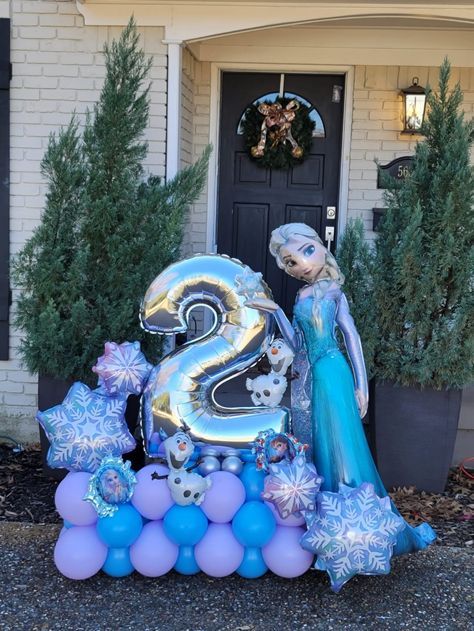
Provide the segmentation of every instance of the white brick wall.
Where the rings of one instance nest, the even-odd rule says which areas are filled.
[[[91,107],[98,97],[104,75],[103,43],[117,37],[122,29],[84,26],[83,19],[77,10],[75,0],[10,0],[11,26],[11,54],[13,66],[11,91],[11,255],[17,254],[39,221],[44,201],[45,187],[40,172],[40,162],[46,149],[49,133],[68,123],[74,110],[82,120],[86,109]],[[36,377],[28,374],[21,366],[17,351],[20,334],[11,327],[10,342],[10,361],[0,361],[0,431],[22,440],[36,439],[37,431],[34,416],[37,406],[37,392]],[[150,118],[150,127],[148,132],[149,152],[145,165],[150,172],[163,176],[165,161],[166,91],[166,46],[162,43],[163,33],[161,28],[139,28],[146,54],[153,58]],[[14,300],[19,293],[14,289]]]
[[[182,110],[183,114],[182,135],[182,150],[181,159],[183,164],[189,164],[195,162],[209,142],[210,83],[210,64],[206,62],[198,62],[186,48],[183,52],[183,95]],[[186,227],[183,243],[183,252],[185,256],[206,251],[206,237],[208,216],[207,209],[207,190],[204,190],[199,199],[190,210],[189,220]]]
[[[182,49],[182,67],[181,92],[181,166],[187,166],[193,163],[193,128],[194,106],[194,90],[195,68],[195,59],[187,48]]]
[[[196,60],[188,48],[183,48],[183,57],[182,90],[181,162],[183,166],[194,163],[198,158],[209,141],[209,110],[210,88],[210,66]],[[199,199],[189,210],[189,219],[186,225],[182,247],[183,258],[193,254],[206,252],[207,208],[207,191],[204,190]],[[206,318],[206,308],[197,308],[193,310],[190,330],[187,333],[187,340],[192,339],[203,334],[205,328],[209,327],[211,320]],[[203,91],[207,91],[207,105],[203,106],[198,104]]]

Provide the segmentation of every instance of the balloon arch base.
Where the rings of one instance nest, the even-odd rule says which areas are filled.
[[[186,576],[202,572],[212,577],[224,577],[236,573],[245,578],[255,579],[270,571],[281,577],[294,578],[303,574],[311,567],[315,556],[301,547],[300,540],[306,530],[304,517],[299,514],[282,519],[273,505],[261,499],[266,473],[256,468],[250,452],[237,473],[220,470],[208,474],[211,484],[201,505],[192,504],[185,506],[174,503],[166,479],[168,468],[161,464],[149,464],[136,473],[136,483],[131,501],[119,505],[112,515],[100,516],[90,502],[82,501],[88,490],[92,474],[84,472],[70,472],[60,484],[56,494],[56,505],[64,523],[55,547],[54,558],[58,570],[69,579],[81,580],[89,578],[101,571],[112,577],[123,577],[136,572],[148,577],[160,577],[173,570]]]

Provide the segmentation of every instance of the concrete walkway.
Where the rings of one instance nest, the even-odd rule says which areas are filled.
[[[466,549],[435,546],[424,552],[394,559],[390,576],[354,577],[337,596],[329,590],[327,576],[313,570],[297,580],[285,580],[270,574],[252,582],[235,576],[214,580],[204,575],[186,577],[173,573],[158,579],[147,579],[137,574],[123,579],[113,579],[103,574],[81,582],[70,581],[59,574],[53,563],[53,549],[59,530],[58,526],[40,526],[5,522],[0,524],[1,565],[0,630],[7,631],[19,630],[108,631],[129,630],[198,631],[231,630],[235,631],[319,629],[323,630],[398,629],[447,631],[472,629],[474,614],[474,554]]]

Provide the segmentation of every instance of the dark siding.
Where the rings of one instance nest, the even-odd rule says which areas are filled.
[[[9,311],[10,299],[9,276],[9,149],[9,94],[10,72],[10,21],[6,19],[0,19],[0,360],[8,359],[9,335]]]

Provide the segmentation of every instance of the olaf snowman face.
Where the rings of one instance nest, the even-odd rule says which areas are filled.
[[[190,437],[184,432],[179,430],[172,436],[166,438],[163,442],[166,458],[170,470],[167,479],[167,484],[175,503],[182,506],[187,506],[193,504],[200,505],[204,499],[205,493],[211,486],[211,480],[203,477],[198,474],[188,471],[185,467],[194,451],[194,446]]]
[[[294,359],[294,353],[283,339],[277,338],[272,343],[266,353],[268,359],[270,363],[272,372],[273,372],[279,375],[284,375]]]
[[[178,431],[172,436],[166,439],[163,444],[169,468],[177,470],[181,469],[188,461],[194,451],[194,446],[189,436],[185,432]]]

